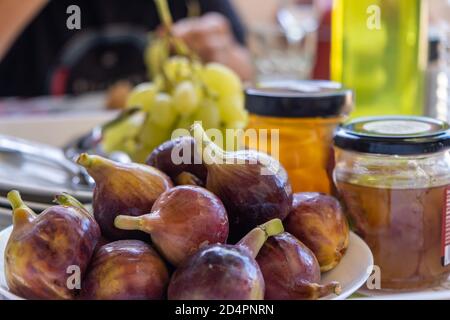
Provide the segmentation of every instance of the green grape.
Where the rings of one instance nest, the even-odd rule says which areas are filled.
[[[126,146],[126,141],[135,137],[138,133],[143,122],[144,117],[141,113],[128,119],[124,121],[118,123],[113,126],[106,129],[103,135],[102,143],[102,147],[106,153],[110,153],[116,151],[123,151],[127,152],[128,146]]]
[[[231,95],[236,95],[242,92],[242,84],[239,77],[229,68],[217,63],[208,63],[203,69],[201,73],[201,78],[204,83],[208,89],[217,95],[219,99]]]
[[[165,62],[163,67],[164,73],[169,82],[170,82],[174,85],[188,79],[192,79],[192,73],[191,66],[189,61],[186,57],[178,56],[174,56],[169,59]]]
[[[198,109],[200,101],[200,97],[197,89],[191,81],[184,81],[178,84],[173,93],[173,102],[174,106],[178,113],[184,116],[190,115]]]
[[[163,128],[171,128],[175,122],[177,117],[177,113],[173,105],[171,96],[165,93],[158,93],[155,98],[154,106],[153,107],[149,114],[150,121]]]
[[[242,95],[236,95],[230,96],[224,98],[217,101],[219,111],[222,121],[226,123],[227,125],[231,123],[242,122],[247,124],[248,118],[248,112],[244,108],[244,104]]]
[[[155,37],[152,33],[149,40],[149,44],[146,49],[144,54],[144,58],[147,68],[149,72],[149,78],[152,79],[157,75],[161,73],[161,67],[166,60],[168,59],[169,55],[169,44],[167,39]]]
[[[195,113],[193,117],[195,121],[201,121],[203,128],[207,129],[212,128],[219,128],[221,120],[220,114],[218,109],[214,102],[208,99],[204,100],[199,108]]]
[[[151,121],[149,115],[141,128],[136,141],[137,145],[136,152],[130,156],[132,157],[133,161],[140,162],[144,162],[150,153],[158,146],[164,142],[170,139],[171,130],[166,128],[162,128]]]
[[[158,92],[158,86],[150,82],[146,82],[148,83],[143,83],[136,86],[129,95],[127,99],[127,103],[126,104],[127,108],[135,107],[139,107],[147,112],[151,110],[153,106],[155,97]]]

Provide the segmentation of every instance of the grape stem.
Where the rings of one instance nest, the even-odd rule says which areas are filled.
[[[183,40],[174,37],[172,33],[173,20],[167,0],[155,0],[158,12],[161,22],[164,27],[166,32],[165,36],[168,40],[171,47],[173,47],[176,53],[180,55],[185,56],[193,60],[198,58],[195,53],[191,51],[187,45],[185,44]]]
[[[169,33],[173,24],[173,20],[170,11],[167,0],[155,0],[155,1],[159,15],[160,18],[162,23],[165,27]]]

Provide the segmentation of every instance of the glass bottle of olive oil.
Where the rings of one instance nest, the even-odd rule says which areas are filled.
[[[332,35],[331,76],[333,80],[341,82],[347,87],[355,90],[356,96],[356,108],[352,116],[387,115],[391,114],[419,115],[423,113],[424,95],[424,75],[427,58],[427,33],[428,5],[426,0],[334,0],[332,20]]]

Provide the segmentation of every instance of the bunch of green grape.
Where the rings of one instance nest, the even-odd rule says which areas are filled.
[[[154,149],[162,143],[173,138],[173,133],[178,129],[189,129],[194,122],[201,121],[204,129],[218,129],[222,134],[222,146],[229,149],[234,147],[235,137],[231,136],[232,143],[226,143],[226,129],[244,129],[248,121],[248,115],[244,107],[244,98],[242,84],[238,76],[227,67],[217,63],[202,64],[195,54],[182,41],[171,34],[172,20],[167,0],[155,0],[165,33],[157,36],[152,39],[145,53],[145,59],[152,82],[143,83],[135,87],[128,97],[127,108],[139,108],[139,114],[123,121],[110,128],[104,133],[103,142],[103,148],[105,152],[123,151],[129,154],[134,161],[143,162]]]
[[[119,151],[125,151],[136,161],[142,162],[155,147],[172,138],[173,132],[177,129],[189,129],[194,122],[201,121],[205,129],[219,129],[225,135],[225,129],[244,129],[248,121],[248,114],[244,107],[244,100],[242,84],[239,78],[232,70],[218,63],[201,64],[198,60],[182,56],[174,56],[166,59],[158,71],[153,73],[153,81],[136,86],[130,94],[127,101],[127,107],[132,108],[138,107],[141,111],[141,121],[131,120],[109,130],[104,139],[104,148],[106,152]],[[121,131],[124,139],[118,138]]]

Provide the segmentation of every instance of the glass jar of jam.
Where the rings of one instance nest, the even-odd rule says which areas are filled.
[[[332,156],[332,139],[337,126],[344,121],[352,109],[353,105],[353,96],[352,91],[344,89],[338,83],[326,81],[279,81],[275,82],[265,82],[254,88],[246,89],[246,106],[250,113],[249,129],[255,129],[259,133],[255,139],[248,139],[245,143],[247,147],[269,153],[278,158],[288,173],[292,187],[294,192],[320,192],[330,194],[334,190],[331,175],[334,162]],[[277,130],[276,141],[271,133],[273,130]]]
[[[448,151],[450,147],[450,133],[448,124],[433,119],[418,117],[379,117],[357,119],[340,128],[335,135],[336,159],[334,179],[341,198],[344,203],[354,230],[367,242],[373,252],[375,263],[380,269],[382,289],[394,289],[399,290],[420,289],[435,286],[450,276],[450,155]]]

